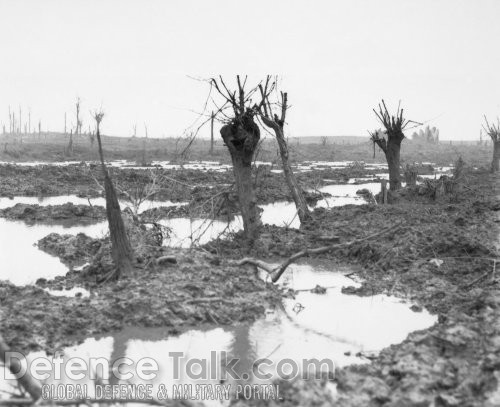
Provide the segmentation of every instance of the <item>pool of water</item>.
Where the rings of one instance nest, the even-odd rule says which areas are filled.
[[[59,275],[64,275],[69,269],[57,258],[39,250],[35,245],[37,241],[50,233],[73,234],[84,233],[92,237],[103,237],[108,231],[107,222],[100,222],[92,225],[76,226],[70,223],[65,225],[37,224],[29,225],[21,221],[13,221],[0,218],[0,262],[1,266],[0,278],[8,280],[20,285],[33,283],[39,278],[52,278]],[[164,244],[173,247],[188,247],[199,244],[204,244],[214,239],[227,237],[231,233],[242,230],[243,224],[241,217],[237,216],[230,222],[215,220],[180,218],[164,219],[159,222],[170,229],[170,235],[165,239]],[[381,186],[377,182],[357,185],[331,185],[321,188],[321,192],[327,192],[333,195],[318,202],[317,207],[331,207],[352,204],[359,205],[367,202],[361,197],[356,195],[357,190],[367,188],[376,193]],[[299,228],[300,222],[293,202],[278,202],[260,206],[263,210],[261,214],[263,223],[282,227]],[[88,205],[88,200],[74,195],[65,195],[42,198],[30,197],[0,198],[0,208],[5,208],[20,203],[44,205],[59,205],[67,202]],[[153,207],[183,205],[166,201],[147,201],[140,207],[140,211]],[[93,198],[89,200],[94,205],[105,205],[104,198]]]
[[[82,298],[85,298],[90,296],[90,292],[87,290],[81,287],[74,287],[70,289],[55,290],[51,289],[45,289],[45,291],[49,293],[51,295],[61,297],[73,297],[78,296]]]
[[[107,233],[107,222],[101,222],[93,225],[77,226],[48,225],[42,224],[28,225],[21,221],[11,221],[0,218],[0,278],[11,282],[17,285],[33,284],[38,278],[53,278],[67,273],[68,269],[59,259],[40,250],[35,245],[40,239],[51,233],[68,234],[75,235],[79,233],[84,233],[92,237],[101,237]]]
[[[150,383],[156,388],[162,383],[171,389],[173,385],[186,384],[220,384],[218,377],[196,378],[189,374],[188,360],[197,359],[204,362],[209,372],[216,368],[225,351],[229,359],[238,359],[235,370],[240,375],[250,371],[255,361],[264,358],[269,359],[269,363],[260,367],[261,373],[270,373],[274,379],[280,371],[289,372],[286,368],[279,368],[278,362],[286,359],[290,361],[302,372],[306,361],[313,358],[331,361],[330,365],[336,368],[355,363],[367,363],[368,359],[359,355],[375,354],[385,347],[402,341],[412,331],[428,328],[436,322],[436,317],[424,311],[416,313],[398,299],[383,295],[364,297],[342,294],[341,287],[358,284],[344,275],[350,270],[333,270],[323,262],[292,265],[284,275],[281,285],[297,291],[295,299],[286,299],[282,309],[268,310],[265,316],[249,325],[239,325],[200,329],[187,331],[178,336],[169,336],[165,330],[160,328],[129,328],[108,336],[88,338],[80,345],[63,349],[63,359],[79,357],[88,363],[91,357],[102,357],[112,361],[125,356],[135,363],[146,356],[153,359],[159,364],[159,372],[156,378],[145,382],[134,378],[129,383]],[[171,352],[182,352],[178,377],[174,377],[175,370]],[[326,294],[315,294],[309,291],[318,284],[326,288]],[[263,381],[250,374],[246,383],[257,383]],[[64,377],[56,383],[75,382]],[[217,400],[206,405],[221,405]],[[229,378],[226,383],[231,384],[238,382]],[[37,353],[29,356],[33,358],[42,355]],[[121,372],[128,371],[125,366]],[[328,367],[324,363],[323,370]]]

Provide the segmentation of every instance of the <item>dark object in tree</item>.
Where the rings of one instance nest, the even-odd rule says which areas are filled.
[[[98,143],[99,154],[104,180],[104,184],[106,203],[106,212],[109,226],[111,246],[111,253],[115,267],[114,271],[105,278],[108,279],[112,277],[119,278],[121,274],[132,270],[133,253],[126,231],[122,217],[119,203],[114,186],[107,170],[104,159],[100,134],[100,123],[104,115],[101,111],[95,114],[96,126],[96,136]]]
[[[485,125],[483,125],[485,132],[489,135],[492,140],[493,144],[493,157],[491,165],[491,172],[498,172],[500,168],[500,119],[497,118],[497,124],[490,124],[484,115],[485,121]]]
[[[287,145],[284,134],[284,127],[287,109],[288,109],[288,101],[286,92],[280,92],[281,100],[281,112],[280,116],[273,112],[268,96],[269,92],[268,88],[269,86],[270,76],[267,76],[265,87],[259,85],[262,100],[259,107],[263,123],[274,131],[279,148],[281,157],[284,176],[297,210],[299,218],[302,224],[306,223],[312,218],[301,188],[299,185],[289,162],[289,154]]]
[[[213,79],[212,83],[218,91],[232,107],[234,111],[234,117],[226,124],[221,128],[220,133],[230,153],[232,159],[234,176],[237,187],[240,208],[242,215],[245,235],[251,245],[256,238],[258,238],[261,226],[261,221],[252,180],[252,165],[254,154],[260,138],[260,130],[254,119],[256,111],[249,106],[250,102],[248,96],[245,94],[244,85],[241,84],[239,75],[237,76],[238,88],[238,101],[236,98],[236,92],[229,91],[221,77],[219,78],[220,84],[224,89],[223,92],[219,86],[217,80]]]
[[[38,400],[42,394],[42,390],[41,385],[30,376],[29,371],[27,373],[21,376],[17,380],[18,382],[28,394],[32,397],[34,401]],[[7,359],[5,354],[11,351],[9,347],[4,340],[0,334],[0,359],[9,369],[14,375],[22,370],[21,364],[19,360],[15,357]]]
[[[379,111],[373,110],[385,129],[385,131],[376,131],[370,134],[372,142],[378,145],[380,149],[384,152],[388,164],[389,174],[390,190],[394,191],[401,188],[400,173],[400,156],[401,142],[405,137],[403,132],[407,125],[411,123],[421,124],[410,120],[404,119],[402,110],[399,105],[395,116],[390,116],[384,100],[382,100],[382,104],[379,104]]]

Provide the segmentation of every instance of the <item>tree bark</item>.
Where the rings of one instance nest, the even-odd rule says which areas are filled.
[[[283,129],[278,127],[274,127],[275,133],[279,148],[282,161],[283,171],[288,188],[289,186],[293,201],[294,201],[301,224],[305,224],[311,219],[311,215],[302,191],[293,172],[289,162],[289,156],[287,144],[284,136]]]
[[[491,167],[491,171],[494,172],[498,172],[500,168],[500,140],[496,140],[498,141],[493,141],[493,148],[494,146],[493,157]]]
[[[210,149],[210,153],[211,157],[213,155],[214,141],[214,122],[215,116],[213,111],[212,110],[211,119],[211,134]]]
[[[393,138],[388,138],[387,148],[385,153],[389,171],[389,176],[390,190],[393,191],[399,190],[401,188],[400,169],[400,154],[401,142]]]
[[[96,134],[98,142],[99,153],[104,180],[105,195],[106,201],[106,211],[110,233],[111,249],[111,253],[114,264],[116,268],[115,277],[118,278],[123,272],[132,271],[133,253],[121,215],[121,210],[114,186],[107,170],[104,159],[100,134],[99,127],[97,128]]]
[[[259,235],[261,226],[261,221],[252,180],[252,166],[253,156],[260,138],[260,130],[249,113],[235,119],[233,123],[223,126],[220,131],[222,137],[231,155],[233,166],[233,170],[237,187],[240,208],[242,215],[245,234],[250,243],[257,239]]]

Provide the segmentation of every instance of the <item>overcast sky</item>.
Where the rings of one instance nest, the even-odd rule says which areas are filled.
[[[147,122],[150,136],[179,135],[189,126],[203,106],[208,90],[206,83],[193,80],[190,76],[206,78],[220,73],[232,81],[235,73],[248,74],[255,81],[267,73],[280,75],[282,89],[287,90],[292,107],[288,117],[288,136],[329,135],[367,135],[366,130],[378,127],[372,109],[382,97],[395,108],[400,98],[409,118],[439,127],[443,139],[478,139],[483,113],[493,116],[500,115],[500,1],[428,0],[387,0],[383,1],[207,0],[152,1],[118,0],[0,0],[0,122],[8,121],[8,107],[31,109],[32,122],[42,119],[43,128],[63,130],[64,112],[68,112],[68,124],[74,123],[74,101],[78,95],[82,100],[85,130],[89,123],[89,110],[102,106],[105,111],[104,130],[107,134],[130,135],[135,122],[141,137]]]

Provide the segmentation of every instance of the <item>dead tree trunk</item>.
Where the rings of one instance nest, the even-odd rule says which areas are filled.
[[[72,156],[73,154],[73,132],[71,128],[70,132],[68,144],[67,149],[67,154],[68,156]]]
[[[381,186],[380,203],[383,204],[387,204],[388,199],[387,186],[387,180],[383,179],[381,182]]]
[[[214,141],[214,123],[215,115],[213,111],[212,110],[211,119],[211,136],[210,149],[210,153],[211,157],[213,155]]]
[[[486,132],[492,140],[493,146],[493,156],[491,166],[491,172],[498,172],[500,168],[500,119],[497,119],[497,124],[490,124],[485,115],[485,125],[482,126]]]
[[[494,144],[493,159],[492,158],[491,171],[494,172],[498,172],[500,169],[500,140],[496,140],[493,144]]]
[[[115,271],[110,274],[107,278],[114,277],[119,278],[121,274],[132,270],[133,257],[133,253],[124,224],[121,214],[121,210],[114,186],[107,170],[104,159],[99,126],[104,113],[96,113],[95,118],[97,124],[96,129],[96,136],[98,143],[99,154],[104,178],[104,183],[106,203],[106,212],[109,226],[111,246],[111,253],[115,267]]]
[[[260,215],[253,185],[252,174],[252,165],[254,153],[260,138],[260,131],[258,127],[255,123],[251,112],[248,112],[243,115],[235,118],[233,122],[222,127],[220,133],[231,155],[240,208],[242,215],[245,234],[248,240],[251,242],[258,238],[261,225]]]
[[[250,104],[249,96],[244,90],[246,78],[242,85],[239,75],[237,76],[238,92],[229,90],[221,77],[219,77],[220,84],[213,78],[211,82],[219,93],[234,110],[234,116],[229,122],[221,128],[220,133],[231,155],[240,208],[242,215],[245,235],[250,245],[258,238],[262,224],[258,207],[252,179],[252,164],[254,155],[260,139],[260,130],[254,119],[257,112]]]
[[[373,110],[385,129],[384,132],[380,130],[370,133],[373,143],[378,145],[380,149],[384,152],[388,166],[389,172],[390,191],[395,191],[401,188],[400,163],[400,155],[401,143],[405,137],[403,132],[406,126],[411,123],[419,123],[408,120],[403,117],[403,110],[399,106],[395,116],[390,115],[383,99],[381,105],[380,103],[378,113],[374,108]]]
[[[82,122],[80,118],[80,105],[81,103],[80,98],[77,98],[76,107],[76,124],[75,135],[77,135],[81,133],[81,130]]]
[[[404,175],[407,188],[409,186],[416,186],[417,181],[418,173],[416,166],[407,164],[404,173]]]
[[[387,148],[385,152],[386,160],[388,164],[389,176],[390,190],[394,191],[401,188],[400,163],[400,155],[401,143],[402,139],[400,140],[393,138],[391,138],[387,144]]]
[[[301,224],[307,223],[312,218],[302,190],[298,183],[289,161],[289,153],[287,143],[284,134],[284,126],[287,109],[287,93],[281,93],[281,118],[272,112],[272,108],[266,95],[266,92],[262,86],[259,86],[263,102],[261,105],[261,114],[262,120],[266,126],[270,128],[274,131],[279,148],[285,180],[289,189],[296,207]],[[268,77],[266,83],[266,89],[268,86],[270,77]]]

